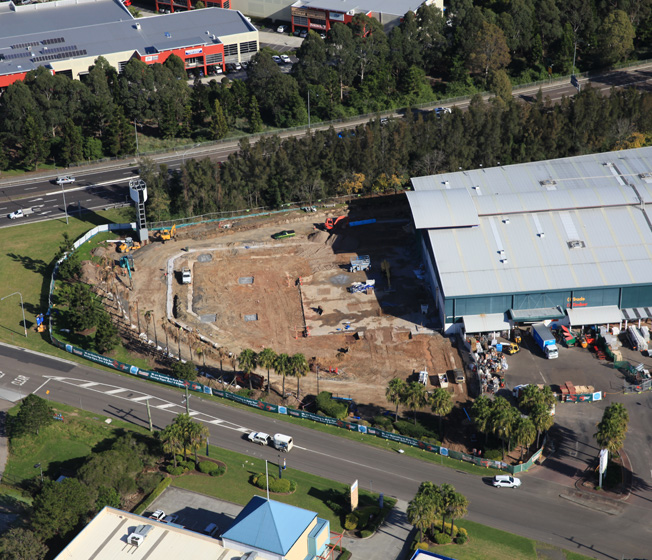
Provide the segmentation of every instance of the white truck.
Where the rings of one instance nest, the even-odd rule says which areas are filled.
[[[293,447],[293,438],[289,436],[282,434],[275,434],[272,439],[274,447],[278,450],[285,452],[289,452]]]
[[[552,333],[551,329],[543,323],[537,323],[532,326],[532,334],[535,341],[544,353],[547,359],[554,359],[558,358],[558,349],[556,345],[556,340]]]
[[[192,280],[191,270],[187,267],[183,267],[181,273],[182,280],[182,284],[191,284]]]

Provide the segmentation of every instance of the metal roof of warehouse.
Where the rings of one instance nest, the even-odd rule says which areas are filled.
[[[403,16],[408,11],[416,11],[424,2],[424,0],[403,0],[399,3],[394,0],[299,0],[291,6],[298,7],[312,8],[333,11],[343,13],[351,12],[356,13],[363,13],[373,12]]]
[[[33,60],[29,53],[37,57],[51,52],[58,47],[75,46],[74,52],[85,51],[82,56],[99,56],[117,52],[137,51],[143,55],[171,49],[204,44],[212,42],[221,42],[219,38],[256,30],[238,11],[218,8],[209,8],[134,19],[118,0],[60,0],[56,2],[15,7],[16,11],[1,7],[0,12],[0,27],[4,32],[0,37],[0,54],[5,55],[5,60],[0,60],[0,74],[10,74],[29,71],[47,63]],[[26,57],[6,59],[23,51]],[[43,43],[49,39],[57,39],[56,44]],[[30,46],[19,48],[15,46],[26,44]]]
[[[411,181],[416,192],[409,198],[417,228],[427,229],[445,297],[544,291],[640,284],[649,284],[652,278],[652,214],[640,204],[652,199],[652,148],[636,149],[416,178]],[[452,200],[456,190],[465,190],[478,216],[478,226],[456,227],[472,212],[465,206],[448,207],[434,204],[423,207],[425,191],[446,192],[446,198]],[[437,212],[450,211],[454,216],[432,218]],[[437,230],[437,224],[446,224]]]
[[[622,316],[621,311],[617,305],[601,306],[591,307],[571,308],[567,309],[567,312],[571,326],[584,326],[597,325],[611,323],[620,323]]]

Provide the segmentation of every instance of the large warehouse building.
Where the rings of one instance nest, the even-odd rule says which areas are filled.
[[[25,77],[26,73],[42,65],[54,73],[67,75],[72,78],[83,76],[99,56],[106,58],[110,64],[120,71],[131,58],[137,58],[148,64],[162,63],[173,54],[181,57],[187,70],[200,70],[207,74],[216,66],[250,59],[259,49],[258,31],[240,12],[226,9],[210,8],[135,19],[119,0],[60,0],[53,2],[17,6],[10,2],[0,4],[0,82],[0,87],[5,87]]]
[[[652,298],[652,205],[652,153],[652,147],[414,178],[412,183],[414,190],[408,193],[414,224],[420,235],[424,259],[442,327],[448,333],[464,331],[470,333],[506,330],[512,325],[544,320],[563,319],[573,325],[591,325],[613,323],[651,316]]]

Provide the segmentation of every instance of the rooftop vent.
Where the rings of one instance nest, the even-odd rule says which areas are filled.
[[[136,23],[134,26],[136,30],[140,30],[141,29],[141,25],[140,23]]]
[[[641,173],[639,174],[639,178],[643,180],[644,182],[649,184],[652,183],[652,173],[648,172],[646,173]]]
[[[510,219],[508,218],[506,218],[502,220],[504,224],[508,224],[510,223]]]
[[[548,190],[556,190],[557,181],[550,179],[547,180],[545,180],[539,181],[540,185]]]
[[[508,259],[506,258],[502,259],[499,261],[503,264],[507,264],[508,263]]]
[[[585,242],[578,240],[572,240],[567,242],[569,249],[579,249],[584,248],[586,247]]]
[[[545,237],[545,233],[544,232],[540,232],[539,234],[538,232],[538,236],[539,238],[543,238]]]

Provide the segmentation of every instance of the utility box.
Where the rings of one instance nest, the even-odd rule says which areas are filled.
[[[352,258],[350,260],[349,272],[366,271],[370,270],[371,264],[369,255],[360,255],[360,256]]]
[[[138,526],[135,531],[128,536],[127,541],[129,545],[139,546],[144,540],[153,527],[151,525],[147,525],[143,524]]]

